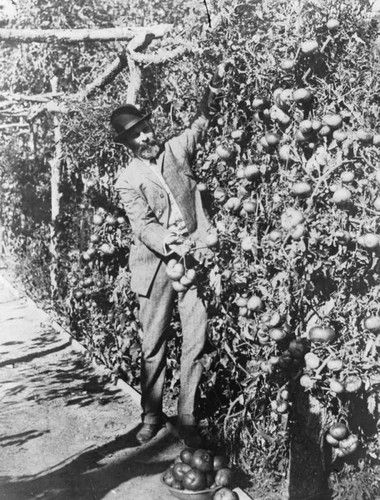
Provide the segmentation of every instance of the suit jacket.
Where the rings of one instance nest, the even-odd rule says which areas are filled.
[[[164,245],[164,240],[171,232],[168,227],[170,204],[168,195],[159,179],[147,164],[138,158],[134,158],[121,172],[115,185],[131,225],[134,236],[134,242],[130,249],[129,265],[131,272],[131,290],[139,294],[147,296],[152,285],[156,274],[165,256]],[[181,212],[190,235],[190,239],[195,242],[197,247],[205,247],[204,239],[213,230],[210,221],[202,206],[202,202],[191,167],[191,163],[195,154],[197,144],[205,130],[206,122],[200,118],[180,135],[168,141],[165,146],[157,161],[157,165],[176,201]],[[205,256],[206,251],[201,249],[196,257]]]

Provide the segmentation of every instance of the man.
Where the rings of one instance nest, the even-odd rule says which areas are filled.
[[[177,295],[166,272],[168,261],[174,257],[183,258],[189,253],[190,248],[201,248],[195,255],[201,258],[207,237],[213,229],[203,209],[201,199],[191,167],[197,144],[204,136],[211,117],[216,113],[215,105],[227,65],[221,64],[213,77],[191,126],[181,134],[162,145],[158,143],[148,115],[144,115],[134,106],[128,104],[117,109],[111,114],[111,123],[116,133],[115,141],[128,147],[134,158],[121,172],[115,185],[132,228],[134,241],[130,249],[129,263],[131,274],[131,289],[138,295],[139,307],[139,319],[143,330],[141,367],[142,413],[142,425],[136,437],[140,444],[150,441],[163,426],[162,401],[165,378],[167,336],[176,298],[182,327],[182,348],[177,422],[179,434],[188,446],[200,446],[200,439],[194,414],[195,398],[202,372],[201,358],[206,339],[207,315],[205,305],[199,296],[195,287]]]

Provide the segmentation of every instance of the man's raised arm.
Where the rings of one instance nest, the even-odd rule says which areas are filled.
[[[191,127],[196,126],[203,130],[207,129],[210,119],[219,111],[219,105],[218,101],[223,93],[223,80],[228,69],[232,67],[232,63],[228,62],[220,63],[211,79],[208,87],[199,104],[197,112],[192,123]]]
[[[181,134],[175,140],[177,145],[183,148],[190,160],[194,157],[197,144],[204,141],[206,132],[209,126],[210,120],[215,116],[219,109],[219,101],[223,93],[223,83],[226,72],[233,66],[229,61],[219,64],[198,106],[197,112],[191,122],[190,126]]]

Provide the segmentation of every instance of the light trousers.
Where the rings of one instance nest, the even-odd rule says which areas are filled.
[[[207,311],[204,303],[198,295],[197,289],[190,289],[184,293],[178,293],[173,289],[172,282],[166,275],[166,263],[162,262],[159,268],[148,297],[139,296],[139,318],[143,331],[141,369],[141,384],[142,396],[141,401],[144,423],[162,423],[162,403],[166,371],[167,344],[170,324],[177,297],[182,330],[182,350],[180,362],[180,392],[178,402],[178,425],[195,425],[194,413],[196,392],[201,378],[203,367],[201,360],[206,340],[207,330]]]

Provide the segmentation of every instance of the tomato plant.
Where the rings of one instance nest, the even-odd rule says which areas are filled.
[[[209,306],[209,345],[202,359],[205,369],[199,396],[199,416],[211,439],[225,443],[233,461],[245,470],[268,470],[279,479],[286,477],[291,436],[289,430],[297,415],[297,399],[304,393],[317,400],[326,414],[323,444],[335,449],[333,460],[374,463],[380,453],[375,427],[379,417],[379,263],[380,249],[379,226],[380,169],[379,158],[379,78],[378,25],[371,19],[367,0],[235,2],[231,0],[218,12],[220,24],[212,30],[204,12],[189,4],[181,15],[167,2],[152,2],[144,7],[153,20],[165,22],[169,12],[177,34],[196,46],[194,52],[159,65],[143,68],[144,84],[138,104],[152,111],[152,121],[163,139],[178,133],[189,123],[217,62],[230,60],[234,68],[227,77],[218,115],[211,123],[205,143],[198,148],[193,168],[199,189],[218,233],[205,243],[212,249],[214,257],[195,270],[185,270],[174,262],[170,271],[174,286],[184,291],[196,281]],[[112,186],[120,167],[129,160],[127,153],[112,144],[108,121],[110,113],[125,97],[128,83],[122,74],[91,101],[73,104],[72,112],[61,120],[66,164],[62,177],[62,213],[60,227],[60,295],[55,308],[66,317],[71,329],[112,372],[139,386],[140,333],[134,296],[129,292],[128,252],[131,240],[130,228]],[[49,149],[41,145],[49,142],[49,120],[44,120],[36,137],[41,153],[30,168],[30,145],[18,138],[13,145],[19,155],[6,151],[1,162],[2,221],[14,237],[14,251],[21,255],[46,289],[48,223],[46,219]],[[175,316],[171,325],[178,338],[171,339],[167,365],[172,378],[167,390],[176,393],[178,380],[180,352],[179,321]],[[83,71],[74,73],[80,53],[65,54],[70,70],[60,67],[66,91],[76,90]],[[25,195],[44,202],[38,214],[25,214]],[[63,50],[58,46],[41,61],[42,68],[53,67]],[[349,434],[340,442],[329,432],[329,428],[342,421]],[[17,90],[24,93],[32,81],[26,70]],[[93,67],[94,51],[83,52],[89,67]],[[32,85],[45,86],[43,71]],[[71,25],[56,15],[56,24]],[[38,242],[31,242],[30,234],[39,235]],[[108,53],[99,48],[99,60]],[[33,190],[27,188],[36,179]]]

